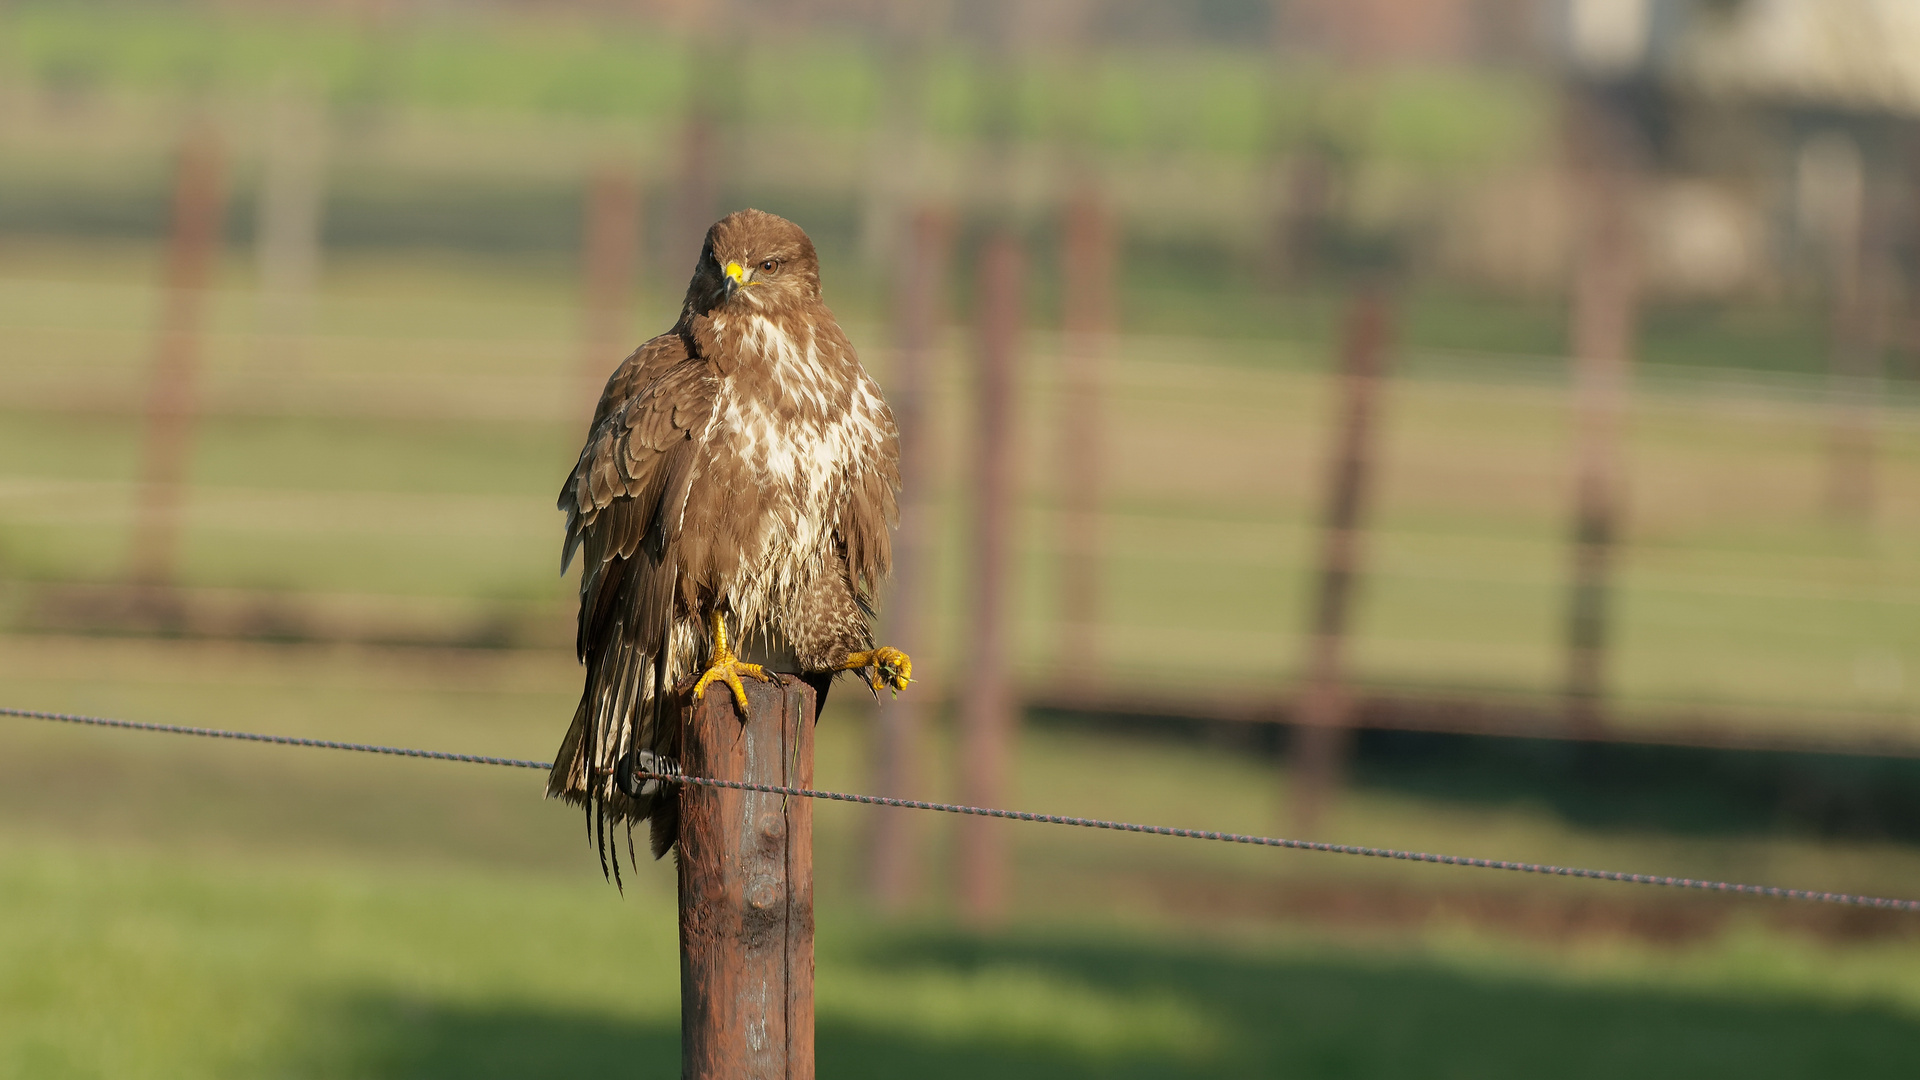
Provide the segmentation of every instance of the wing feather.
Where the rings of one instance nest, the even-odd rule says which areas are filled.
[[[838,534],[846,555],[848,576],[856,595],[869,600],[891,569],[891,533],[898,520],[899,459],[898,436],[890,413],[876,392],[871,396],[879,404],[875,425],[877,441],[848,485],[846,500],[839,515]]]
[[[718,394],[718,379],[706,361],[689,355],[683,337],[668,334],[642,345],[610,378],[582,453],[559,496],[559,508],[568,516],[562,567],[583,551],[577,650],[588,671],[581,704],[549,781],[549,793],[600,808],[598,813],[628,820],[649,817],[652,799],[633,800],[613,783],[614,770],[629,751],[662,749],[656,692],[673,638],[678,561],[674,549],[680,517],[679,509],[699,468],[703,437]]]

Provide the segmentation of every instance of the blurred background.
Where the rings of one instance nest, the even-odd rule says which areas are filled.
[[[1216,829],[1894,896],[1920,896],[1920,11],[1910,0],[766,0],[8,3],[0,20],[0,705],[547,759],[580,686],[554,501],[606,375],[635,344],[671,325],[708,223],[747,204],[793,218],[819,245],[827,298],[901,418],[907,502],[882,637],[913,652],[918,684],[884,707],[843,686],[817,727],[819,785]],[[820,1066],[842,1076],[1535,1076],[1546,1053],[1561,1075],[1909,1075],[1920,1054],[1920,939],[1914,917],[1196,845],[829,805],[818,808]],[[668,1073],[677,1057],[677,963],[670,863],[603,885],[578,820],[527,774],[58,728],[0,721],[0,1073],[19,1076],[527,1076],[600,1068]]]

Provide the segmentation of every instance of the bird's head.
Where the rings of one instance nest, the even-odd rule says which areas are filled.
[[[818,303],[820,296],[818,264],[814,246],[803,230],[785,218],[748,208],[729,215],[710,227],[687,297],[688,308],[697,314],[729,309],[770,314]]]

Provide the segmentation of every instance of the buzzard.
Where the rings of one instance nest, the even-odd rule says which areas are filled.
[[[671,786],[635,773],[676,774],[680,735],[677,691],[688,678],[696,699],[717,682],[732,692],[744,720],[748,708],[742,678],[765,680],[787,671],[811,681],[822,698],[836,672],[857,670],[873,691],[903,689],[910,680],[911,660],[899,650],[873,645],[873,591],[889,569],[898,482],[897,433],[890,411],[822,297],[816,249],[801,228],[778,216],[748,208],[710,227],[676,325],[642,345],[613,372],[598,403],[584,447],[558,498],[567,521],[561,570],[583,552],[576,650],[586,669],[585,689],[550,773],[548,793],[584,807],[605,867],[610,828],[648,821],[655,858],[673,847],[677,830],[677,800]]]

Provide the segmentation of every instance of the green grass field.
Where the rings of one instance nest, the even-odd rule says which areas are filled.
[[[857,853],[871,809],[825,804],[818,809],[820,1070],[852,1076],[1536,1076],[1549,1056],[1563,1075],[1907,1075],[1920,1045],[1920,945],[1903,922],[1828,919],[1819,909],[1028,826],[1012,826],[1017,915],[986,934],[952,930],[946,818],[920,821],[927,874],[920,903],[899,923],[873,919],[860,895]],[[531,1076],[600,1066],[669,1076],[676,1065],[677,1007],[671,870],[655,863],[628,875],[625,896],[601,881],[577,814],[539,798],[539,773],[81,729],[10,719],[0,729],[0,1075],[42,1077],[241,1076],[336,1077]],[[568,712],[573,670],[555,657],[509,653],[13,637],[0,640],[0,692],[8,700],[132,716],[543,757]],[[1670,837],[1617,826],[1574,827],[1539,806],[1458,804],[1364,788],[1338,803],[1324,833],[1343,840],[1913,895],[1920,892],[1920,856],[1896,846],[1754,836]],[[1038,729],[1023,741],[1013,805],[1232,829],[1269,829],[1286,794],[1270,764],[1230,751]],[[864,711],[843,697],[817,728],[820,784],[861,787]],[[1315,913],[1298,905],[1316,894],[1344,899]],[[928,780],[936,795],[954,790],[943,765]]]
[[[1914,951],[1813,955],[1762,939],[1738,939],[1683,957],[1580,955],[1563,964],[1456,938],[1388,947],[1321,944],[1289,934],[1233,943],[1094,924],[1038,924],[988,938],[908,925],[875,933],[854,918],[823,917],[818,980],[819,1070],[835,1076],[1261,1076],[1530,1077],[1550,1061],[1555,1075],[1908,1076],[1920,1038],[1920,1015],[1891,995],[1768,985],[1770,974],[1840,969],[1834,981],[1889,982]],[[19,1077],[519,1077],[602,1069],[671,1076],[679,1056],[671,902],[516,874],[343,866],[8,844],[1,866],[0,996],[10,1017],[0,1041],[0,1067]]]

